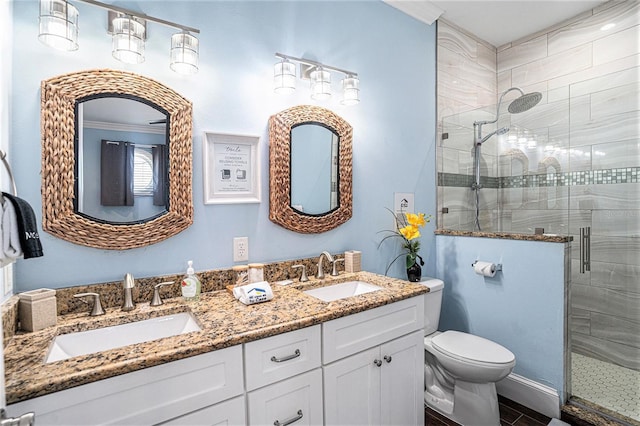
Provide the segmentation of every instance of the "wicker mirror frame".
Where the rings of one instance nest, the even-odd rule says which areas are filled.
[[[269,120],[270,196],[270,220],[290,230],[301,233],[322,233],[336,228],[352,217],[352,127],[341,117],[329,110],[316,106],[302,105],[293,107],[273,115]],[[339,194],[338,207],[325,214],[319,215],[309,215],[301,213],[291,207],[291,177],[290,168],[291,146],[291,128],[305,123],[314,124],[321,123],[339,136],[338,181]]]
[[[57,237],[73,243],[95,248],[119,250],[143,247],[162,241],[184,230],[193,223],[192,181],[192,104],[173,90],[154,80],[128,72],[113,70],[91,70],[62,75],[43,81],[41,87],[42,186],[43,230]],[[157,105],[168,112],[169,154],[169,191],[167,212],[144,223],[110,224],[91,220],[74,212],[75,124],[75,108],[77,101],[92,95],[132,95]]]

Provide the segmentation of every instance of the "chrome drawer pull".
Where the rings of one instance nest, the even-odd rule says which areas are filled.
[[[274,421],[274,426],[286,426],[291,424],[303,418],[303,413],[301,409],[297,411],[297,416],[291,417],[293,418],[288,419],[281,423],[279,420]]]
[[[294,354],[281,358],[277,358],[276,356],[272,356],[271,359],[272,362],[274,362],[278,363],[283,362],[299,357],[301,354],[300,350],[298,349],[296,349],[294,353]]]

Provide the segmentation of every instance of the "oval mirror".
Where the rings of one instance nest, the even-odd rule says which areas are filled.
[[[167,173],[168,156],[167,145],[167,113],[154,104],[149,104],[133,96],[125,97],[108,96],[79,100],[76,105],[76,135],[75,190],[74,208],[77,213],[105,223],[120,224],[145,222],[166,213],[168,208],[167,189],[168,178]]]
[[[42,188],[43,230],[66,241],[90,247],[119,250],[142,247],[162,241],[189,227],[193,223],[192,180],[192,104],[178,93],[155,80],[125,71],[102,69],[70,73],[45,80],[41,86]],[[111,149],[116,142],[142,150],[119,157],[122,163],[133,162],[133,173],[112,172],[118,161],[101,153],[103,143]],[[111,127],[114,132],[122,132],[129,124],[128,133],[109,133],[93,134],[97,127]],[[133,185],[133,200],[117,198],[127,193],[128,185]],[[140,131],[140,127],[157,126],[158,135],[150,131]],[[153,147],[166,150],[164,154],[153,155]],[[126,109],[132,117],[124,117],[119,112]],[[103,169],[111,174],[101,175]]]
[[[270,220],[292,231],[303,233],[319,233],[328,231],[337,227],[351,218],[352,214],[352,127],[341,117],[329,110],[315,106],[302,105],[290,108],[271,117],[269,122],[270,192]]]
[[[302,214],[313,215],[321,215],[329,213],[338,207],[338,158],[339,136],[329,128],[319,123],[303,123],[293,127],[291,131],[291,163],[290,167],[291,181],[291,207]]]

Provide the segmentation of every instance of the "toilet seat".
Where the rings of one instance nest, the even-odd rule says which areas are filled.
[[[449,330],[434,336],[431,340],[432,347],[442,354],[460,361],[480,366],[484,365],[488,366],[493,365],[506,365],[514,363],[515,357],[513,353],[502,346],[490,340],[470,334],[456,331]]]

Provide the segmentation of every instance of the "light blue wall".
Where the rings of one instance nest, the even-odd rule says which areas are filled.
[[[435,215],[435,26],[425,25],[378,1],[121,1],[118,5],[200,29],[200,73],[189,78],[170,72],[168,61],[171,29],[150,23],[145,62],[135,66],[124,65],[111,57],[111,40],[106,34],[106,13],[101,9],[76,1],[80,14],[80,49],[75,52],[62,52],[46,47],[37,40],[38,2],[31,0],[14,2],[13,38],[20,41],[13,50],[12,119],[11,159],[20,195],[31,203],[41,223],[40,182],[40,81],[64,73],[97,68],[111,68],[131,71],[159,80],[194,102],[194,171],[193,175],[194,225],[176,236],[149,247],[124,251],[112,251],[88,248],[69,243],[41,231],[45,257],[16,262],[16,292],[43,287],[59,287],[121,279],[125,271],[139,277],[182,272],[191,258],[197,270],[232,267],[232,238],[248,235],[250,260],[264,262],[318,255],[323,249],[338,253],[352,248],[363,252],[363,268],[381,274],[396,252],[391,244],[376,248],[382,236],[376,232],[392,225],[386,206],[392,208],[393,192],[415,192],[416,210]],[[308,86],[299,81],[296,95],[281,98],[272,92],[274,52],[304,57],[358,72],[361,79],[361,104],[351,107],[341,107],[338,94],[330,102],[318,103],[344,117],[354,128],[353,218],[338,229],[318,235],[295,234],[268,221],[268,120],[271,115],[294,105],[311,103]],[[259,150],[262,199],[261,204],[203,205],[202,135],[204,131],[261,136]],[[424,271],[435,270],[435,241],[432,222],[424,231],[422,254],[428,262]],[[397,262],[390,274],[403,277],[401,262]]]
[[[514,373],[556,389],[562,398],[563,392],[565,292],[564,279],[564,243],[507,240],[487,238],[436,236],[437,275],[445,284],[440,329],[465,331],[484,337],[499,343],[513,352],[516,358]],[[476,260],[503,264],[503,271],[490,278],[476,274],[471,265]]]

